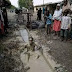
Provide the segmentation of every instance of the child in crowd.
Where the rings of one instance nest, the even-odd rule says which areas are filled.
[[[1,19],[1,14],[0,17],[0,35],[4,34],[4,28],[3,23]]]
[[[47,34],[50,34],[51,33],[51,29],[52,19],[51,21],[52,17],[52,16],[48,10],[47,13],[46,20],[47,18],[46,22],[47,26]]]
[[[64,38],[67,42],[68,37],[68,33],[70,28],[71,20],[71,18],[67,16],[67,11],[64,11],[63,17],[62,17],[61,30],[61,39],[63,42]]]
[[[3,13],[4,23],[4,32],[7,33],[8,23],[7,13],[6,8],[3,9]]]
[[[0,32],[3,36],[4,32],[4,21],[1,8],[0,9]]]

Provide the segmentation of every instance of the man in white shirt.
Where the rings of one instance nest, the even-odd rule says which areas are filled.
[[[68,31],[70,27],[71,22],[71,18],[67,16],[67,11],[65,11],[64,14],[63,18],[62,16],[61,28],[61,38],[62,42],[65,38],[66,41],[68,38]]]
[[[54,19],[61,21],[62,13],[62,9],[60,9],[60,4],[57,4],[57,7],[59,7],[59,9],[56,9],[53,15],[53,20],[56,20]]]
[[[54,22],[53,27],[54,32],[55,30],[55,35],[59,35],[60,30],[61,26],[61,22],[62,14],[62,9],[60,8],[60,4],[57,4],[57,7],[54,13],[53,18]]]

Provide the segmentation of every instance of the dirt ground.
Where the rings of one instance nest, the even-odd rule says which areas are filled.
[[[45,29],[39,29],[37,30],[31,30],[31,34],[34,33],[39,36],[39,40],[39,44],[44,45],[49,48],[50,48],[49,54],[51,55],[56,62],[64,66],[65,66],[68,71],[68,72],[72,72],[72,41],[64,42],[65,41],[61,42],[59,37],[54,36],[53,34],[49,35],[46,34]],[[35,40],[38,40],[38,39],[35,38]]]
[[[16,35],[16,31],[18,31],[18,27],[15,25],[16,23],[14,19],[14,14],[10,14],[9,12],[8,16],[9,14],[9,24],[8,33],[4,35],[0,38],[0,72],[24,72],[25,71],[24,66],[20,58],[20,54],[21,54],[20,50],[21,46],[18,45],[21,43],[17,38],[19,35]]]
[[[46,29],[36,29],[38,30],[33,30],[29,31],[31,32],[32,36],[33,35],[35,34],[33,34],[32,33],[34,33],[39,36],[39,39],[35,38],[35,36],[34,37],[34,38],[37,42],[38,39],[40,45],[44,45],[49,48],[50,48],[50,52],[49,53],[53,58],[56,62],[64,66],[65,66],[68,71],[68,72],[72,72],[72,40],[70,41],[64,42],[66,41],[61,42],[60,37],[54,36],[53,32],[51,35],[47,35],[46,33]],[[36,14],[34,14],[34,18],[36,19]],[[43,21],[43,16],[42,19]]]
[[[16,35],[15,31],[16,33],[16,31],[19,32],[18,28],[19,30],[18,24],[17,26],[15,22],[14,19],[15,21],[14,17],[14,13],[11,17],[11,14],[9,14],[10,26],[12,27],[8,29],[8,31],[9,33],[5,36],[0,39],[0,52],[1,50],[0,55],[0,72],[23,72],[25,71],[24,66],[20,58],[20,49],[24,46],[21,46],[23,42],[20,42],[18,38],[20,37],[20,34]],[[68,72],[72,72],[72,41],[64,42],[65,41],[61,42],[59,37],[55,37],[53,34],[53,33],[50,35],[46,35],[46,33],[45,29],[36,29],[34,30],[29,30],[31,35],[32,35],[35,41],[42,46],[44,45],[45,46],[49,48],[50,48],[49,54],[51,55],[56,62],[64,66],[65,66],[68,71]],[[38,35],[38,38],[35,37],[35,35]],[[36,16],[34,14],[34,16],[36,20]]]

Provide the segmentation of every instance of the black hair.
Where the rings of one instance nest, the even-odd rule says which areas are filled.
[[[49,16],[50,11],[48,9],[47,12],[47,16]]]
[[[41,8],[40,9],[41,11]]]
[[[68,12],[66,11],[64,11],[63,14],[63,16],[67,16]]]

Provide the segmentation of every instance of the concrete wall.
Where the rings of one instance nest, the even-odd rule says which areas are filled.
[[[34,12],[38,12],[36,11],[36,7],[38,10],[40,7],[43,11],[43,6],[45,8],[46,6],[48,11],[49,10],[53,15],[55,8],[56,10],[56,4],[48,4],[50,5],[40,6],[34,7]]]
[[[34,7],[34,12],[37,12],[36,8],[37,9],[39,10],[41,7],[41,10],[43,10],[43,6],[37,6],[39,7]]]
[[[34,12],[36,12],[36,8],[39,10],[40,7],[43,12],[43,7],[45,8],[46,6],[48,10],[50,10],[50,6],[48,5],[45,6],[40,6],[34,7]]]

